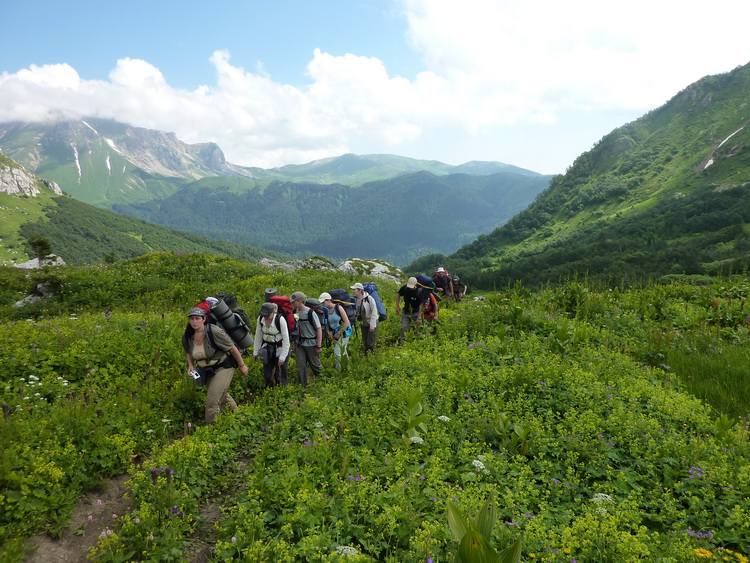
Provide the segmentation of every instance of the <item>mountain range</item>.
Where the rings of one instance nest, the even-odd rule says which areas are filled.
[[[350,255],[414,261],[403,269],[416,274],[442,264],[475,286],[489,288],[519,281],[532,285],[583,276],[607,283],[636,282],[668,275],[719,275],[748,270],[750,241],[750,64],[727,73],[703,78],[678,93],[664,105],[612,131],[574,161],[565,173],[551,178],[496,163],[470,163],[459,167],[386,155],[351,155],[272,170],[236,167],[225,162],[218,148],[182,147],[168,169],[156,156],[140,156],[140,168],[129,159],[123,166],[143,181],[139,195],[130,197],[123,188],[107,192],[98,204],[184,230],[187,226],[203,234],[294,254]],[[0,147],[36,166],[66,191],[85,184],[84,157],[70,163],[71,138],[48,143],[46,126],[24,124],[0,125]],[[104,125],[87,120],[83,128],[105,130]],[[509,214],[506,220],[492,216],[499,207]],[[118,149],[127,143],[107,137]],[[73,170],[73,183],[61,181]],[[105,139],[92,154],[111,144]],[[96,162],[107,162],[103,152]]]
[[[514,216],[547,187],[550,177],[497,162],[470,162],[458,166],[391,155],[347,155],[267,170],[228,164],[218,146],[210,143],[185,145],[173,135],[94,118],[53,123],[0,123],[0,148],[7,155],[39,175],[52,180],[76,199],[167,227],[246,246],[259,247],[300,257],[316,254],[337,262],[353,256],[376,257],[399,266],[431,252],[452,252]]]

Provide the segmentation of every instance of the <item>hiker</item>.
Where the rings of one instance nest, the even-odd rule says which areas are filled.
[[[468,290],[468,287],[465,283],[461,282],[458,276],[454,275],[452,279],[453,293],[454,299],[456,303],[459,303],[466,294]]]
[[[213,368],[216,372],[206,380],[207,392],[205,411],[205,425],[213,425],[220,410],[227,405],[232,410],[237,409],[237,404],[228,392],[234,373],[234,366],[237,365],[242,375],[247,376],[248,370],[238,349],[224,330],[217,325],[206,324],[207,314],[202,308],[194,307],[188,314],[189,321],[182,337],[182,346],[185,351],[188,368],[188,373],[191,377],[196,368]]]
[[[314,376],[319,376],[323,368],[319,357],[322,349],[322,328],[318,316],[305,304],[306,296],[303,292],[295,292],[289,297],[298,315],[299,338],[296,348],[296,363],[300,384],[306,387],[308,382],[307,371],[307,364],[309,363]]]
[[[362,331],[363,348],[365,357],[374,350],[377,341],[378,329],[378,312],[376,304],[369,294],[365,291],[362,283],[356,282],[351,288],[357,301],[357,309]]]
[[[333,348],[335,367],[337,370],[341,370],[341,358],[347,355],[347,347],[352,330],[347,313],[342,306],[333,302],[331,294],[327,292],[323,292],[318,298],[322,305],[328,309],[328,322],[327,329],[328,335],[334,343]]]
[[[256,323],[253,354],[253,360],[257,362],[260,358],[263,364],[263,374],[267,387],[272,387],[280,384],[285,386],[288,382],[288,359],[290,351],[290,341],[287,323],[284,315],[278,313],[278,307],[275,303],[266,302],[261,307],[260,313]]]
[[[446,301],[446,306],[453,294],[453,290],[451,278],[443,267],[439,267],[433,277],[433,280],[435,284],[435,291],[442,294]]]
[[[438,319],[439,305],[440,298],[434,293],[430,292],[427,299],[425,301],[423,307],[423,319],[425,323],[433,327],[432,330],[436,332],[436,326],[435,324]]]
[[[417,279],[414,277],[410,277],[405,285],[400,288],[397,293],[395,298],[396,304],[396,313],[401,315],[401,322],[399,343],[403,343],[406,337],[406,333],[409,329],[412,323],[421,324],[422,318],[423,305],[429,297],[426,292],[417,286]],[[404,306],[402,310],[400,303],[402,296],[404,299]]]

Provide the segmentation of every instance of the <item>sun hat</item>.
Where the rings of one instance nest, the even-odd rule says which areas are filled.
[[[304,302],[307,298],[305,294],[301,292],[298,291],[291,294],[290,299],[292,302],[296,301],[300,301]]]
[[[260,316],[265,318],[269,316],[275,312],[276,308],[275,304],[268,302],[270,303],[264,303],[261,307],[260,312]]]
[[[324,292],[322,293],[321,293],[318,299],[321,302],[332,299],[332,297],[329,292]]]
[[[364,290],[363,284],[359,282],[358,282],[351,286],[350,285],[350,289],[355,289]]]
[[[416,278],[414,277],[410,277],[407,282],[406,286],[411,289],[415,288],[417,284],[418,283]]]
[[[189,317],[195,316],[204,317],[204,318],[207,316],[205,311],[202,309],[198,307],[194,307],[189,311],[188,316]]]
[[[444,273],[445,271],[445,269],[443,267],[439,267],[437,270],[438,273]]]

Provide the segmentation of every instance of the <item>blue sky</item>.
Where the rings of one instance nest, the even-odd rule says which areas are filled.
[[[255,1],[179,2],[133,0],[127,3],[2,0],[0,4],[0,121],[82,117],[93,115],[175,133],[183,142],[217,142],[231,163],[266,168],[344,154],[390,153],[457,164],[471,160],[495,160],[545,173],[560,173],[608,132],[660,105],[694,81],[706,75],[727,72],[750,61],[750,44],[745,27],[750,17],[750,3],[719,0],[704,8],[690,8],[684,2],[635,0],[623,5],[591,0],[554,1],[488,0]]]

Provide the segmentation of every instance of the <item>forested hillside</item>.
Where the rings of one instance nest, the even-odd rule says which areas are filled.
[[[166,199],[142,204],[116,205],[114,210],[174,229],[186,230],[210,237],[302,256],[316,254],[337,261],[353,256],[374,257],[399,265],[436,251],[452,251],[507,220],[526,206],[547,186],[548,178],[543,176],[502,173],[487,175],[454,174],[441,176],[420,172],[356,187],[302,183],[274,182],[263,191],[255,189],[245,193],[233,193],[232,184],[220,186],[220,179],[210,179],[211,187],[207,188],[200,182]],[[200,210],[202,220],[196,220],[196,210]]]
[[[747,253],[750,243],[750,130],[746,126],[750,120],[750,66],[744,66],[726,74],[708,77],[686,88],[663,106],[605,136],[592,150],[579,156],[565,174],[554,178],[546,191],[535,202],[503,226],[457,251],[446,263],[476,285],[491,287],[519,279],[534,285],[577,275],[603,279],[636,280],[672,273],[707,274],[742,270],[750,264]]]
[[[36,234],[43,236],[49,241],[53,254],[60,256],[68,263],[77,264],[100,263],[117,259],[130,258],[158,250],[167,250],[173,252],[207,252],[232,256],[252,261],[265,257],[284,259],[284,254],[208,238],[186,232],[178,232],[137,219],[94,207],[66,196],[58,196],[43,210],[43,216],[38,219],[21,224],[18,232],[21,239],[27,239]]]

